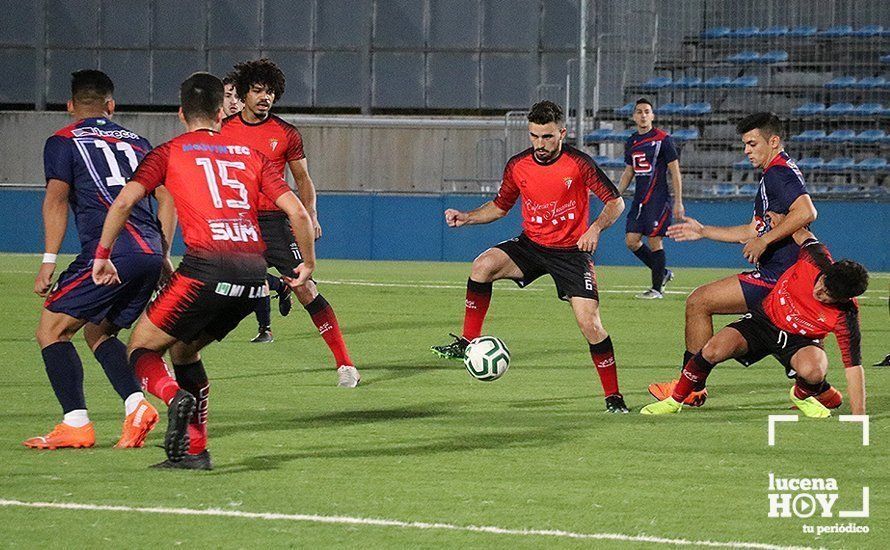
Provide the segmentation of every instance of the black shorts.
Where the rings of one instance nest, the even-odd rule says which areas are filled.
[[[267,248],[264,255],[268,266],[274,268],[282,275],[293,276],[293,270],[303,262],[298,246],[294,238],[289,220],[284,212],[262,212],[258,218],[261,234]]]
[[[778,329],[765,315],[762,311],[755,310],[746,314],[738,320],[728,325],[740,332],[747,343],[748,349],[746,354],[735,359],[745,366],[749,366],[772,354],[785,368],[786,374],[789,378],[794,378],[796,374],[791,365],[791,359],[796,352],[808,346],[824,347],[821,339],[814,339],[791,333]]]
[[[523,278],[514,280],[522,289],[544,274],[549,274],[555,282],[559,298],[564,301],[572,297],[578,297],[599,300],[598,295],[595,272],[591,254],[577,249],[557,249],[544,247],[533,242],[523,233],[517,237],[500,243],[494,247],[505,252],[523,273]]]
[[[250,283],[234,283],[218,281],[205,281],[186,276],[177,271],[147,308],[146,315],[153,324],[165,332],[183,342],[189,343],[196,340],[203,332],[220,341],[239,324],[242,319],[253,313],[260,298],[268,295],[268,289],[263,280]]]

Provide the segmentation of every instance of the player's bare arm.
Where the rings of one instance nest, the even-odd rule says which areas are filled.
[[[749,262],[756,263],[767,247],[771,244],[794,234],[800,229],[805,227],[816,219],[817,212],[810,196],[805,194],[800,196],[793,202],[781,223],[775,226],[768,232],[747,242],[742,253]]]
[[[61,247],[67,227],[69,186],[66,182],[51,178],[47,183],[42,209],[45,239],[45,256],[35,280],[34,293],[45,297],[51,287],[56,265],[56,261],[46,261],[57,255]]]
[[[136,181],[130,181],[120,192],[115,200],[109,208],[102,231],[93,265],[92,277],[95,283],[100,285],[117,284],[121,282],[116,269],[110,259],[110,252],[113,245],[126,223],[134,206],[147,195],[147,190],[142,184]]]
[[[310,277],[315,268],[315,252],[314,248],[315,234],[311,217],[302,203],[293,192],[287,191],[275,200],[275,205],[287,214],[290,222],[292,231],[299,247],[303,261],[294,271],[296,277],[285,277],[285,281],[292,287],[302,286]]]
[[[686,215],[682,223],[671,225],[666,232],[668,237],[679,242],[695,241],[703,238],[721,242],[739,243],[749,241],[757,236],[755,221],[746,225],[732,226],[711,226],[702,224],[697,220]]]
[[[623,211],[625,207],[624,201],[621,197],[617,197],[607,202],[606,202],[603,209],[598,216],[578,241],[577,245],[580,250],[592,253],[596,250],[601,232],[612,225],[616,221]]]
[[[322,229],[318,220],[316,198],[317,193],[313,182],[308,171],[308,163],[306,158],[290,161],[288,164],[293,175],[297,189],[299,199],[302,203],[311,218],[312,222],[315,239],[321,238],[322,234]]]
[[[161,227],[164,262],[160,283],[162,284],[166,282],[175,270],[170,257],[170,253],[175,234],[177,220],[177,216],[173,199],[169,192],[163,187],[159,187],[154,191],[154,195],[158,203],[158,218]]]
[[[682,197],[682,179],[679,162],[677,159],[668,163],[668,169],[670,173],[674,199],[673,204],[673,216],[677,219],[682,221],[685,217],[685,209]]]
[[[447,209],[444,214],[447,225],[451,227],[460,227],[464,225],[486,224],[501,219],[508,213],[496,206],[493,201],[489,201],[481,206],[469,212],[464,212],[454,209]]]
[[[617,187],[619,196],[623,194],[633,180],[634,176],[634,172],[631,166],[626,166],[621,176]]]
[[[866,395],[864,369],[860,364],[852,367],[844,369],[847,383],[847,393],[849,400],[852,414],[857,415],[862,415],[866,414]]]

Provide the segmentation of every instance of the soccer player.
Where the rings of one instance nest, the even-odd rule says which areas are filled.
[[[97,69],[73,72],[68,112],[76,120],[46,140],[44,151],[46,190],[43,206],[45,253],[33,287],[36,294],[46,297],[36,334],[48,377],[63,411],[63,420],[47,435],[25,440],[24,446],[40,449],[94,446],[95,430],[88,416],[83,387],[83,366],[71,338],[82,329],[88,345],[124,404],[126,417],[117,447],[140,447],[158,419],[157,411],[144,397],[139,384],[127,363],[126,346],[116,338],[118,331],[131,325],[139,316],[157,285],[166,258],[157,217],[147,196],[136,202],[126,223],[126,231],[114,249],[114,260],[120,267],[121,284],[113,288],[95,285],[90,278],[91,264],[102,227],[110,206],[151,146],[146,139],[111,121],[115,108],[113,81]],[[73,212],[82,251],[52,285],[57,256],[66,231],[69,205]]]
[[[296,183],[298,195],[312,219],[316,240],[322,236],[322,230],[317,217],[315,188],[309,173],[301,136],[296,128],[271,113],[272,106],[285,92],[285,77],[277,65],[265,58],[237,64],[229,76],[234,82],[238,96],[244,101],[244,109],[238,114],[224,120],[222,130],[224,136],[233,137],[265,154],[283,176],[285,165],[289,167]],[[361,378],[351,359],[333,308],[319,292],[314,281],[310,280],[307,284],[293,290],[297,299],[307,312],[334,356],[338,377],[338,386],[352,388],[357,386]],[[260,197],[259,211],[259,224],[263,238],[267,245],[266,258],[269,267],[274,267],[281,275],[288,275],[301,261],[301,250],[292,237],[287,218],[272,202]],[[267,296],[258,304],[257,315],[259,330],[254,342],[272,342],[270,302]],[[276,276],[267,278],[271,290],[278,292],[280,313],[285,316],[290,311],[289,290]]]
[[[559,299],[570,303],[582,333],[588,341],[590,353],[603,387],[607,412],[628,413],[627,407],[619,390],[613,344],[601,321],[595,273],[591,255],[596,249],[601,231],[612,225],[623,211],[624,203],[613,184],[588,155],[563,143],[566,135],[562,108],[549,101],[542,101],[532,106],[527,118],[531,147],[511,158],[505,168],[501,187],[495,199],[468,213],[449,208],[444,213],[447,224],[452,227],[493,222],[505,216],[521,195],[523,230],[519,236],[488,249],[474,260],[467,284],[465,317],[462,335],[451,344],[431,347],[434,353],[445,358],[462,359],[469,341],[480,336],[484,319],[491,300],[493,280],[512,279],[522,288],[548,273],[556,284]],[[589,224],[589,195],[591,191],[605,204],[604,208],[593,223]]]
[[[633,116],[637,131],[625,143],[625,168],[618,185],[619,193],[624,193],[631,181],[635,181],[634,199],[627,215],[625,243],[630,251],[651,270],[651,288],[635,297],[639,299],[662,299],[664,286],[672,279],[673,274],[666,266],[663,238],[672,220],[672,210],[666,175],[670,171],[673,188],[673,211],[680,220],[684,217],[684,208],[682,200],[682,183],[677,150],[670,135],[653,125],[654,118],[653,107],[649,99],[641,98],[636,101]],[[645,234],[649,246],[642,241]]]
[[[236,93],[234,82],[227,76],[223,81],[225,93],[224,98],[224,111],[226,116],[231,116],[240,112],[243,108],[243,102]]]
[[[829,361],[823,347],[823,340],[830,331],[835,334],[841,351],[852,414],[865,415],[865,390],[864,373],[861,363],[858,305],[855,298],[866,291],[869,276],[863,266],[850,260],[833,261],[826,247],[805,230],[795,236],[805,234],[796,263],[784,273],[762,303],[712,337],[684,366],[679,383],[674,387],[670,396],[641,410],[641,414],[666,414],[680,412],[683,403],[696,386],[702,385],[715,365],[730,358],[736,358],[746,367],[772,354],[785,368],[788,375],[796,380],[790,395],[792,403],[807,417],[825,418],[831,415],[830,409],[816,397],[830,388],[825,378]]]
[[[682,223],[671,225],[667,232],[668,237],[680,241],[691,241],[705,238],[721,242],[744,243],[743,255],[756,269],[721,279],[697,288],[687,297],[685,316],[685,341],[684,366],[713,335],[713,314],[739,314],[754,310],[774,286],[779,277],[795,262],[799,248],[791,236],[816,219],[817,212],[806,190],[803,175],[782,147],[782,123],[773,113],[756,113],[742,119],[737,126],[747,157],[753,166],[762,170],[758,191],[754,199],[753,218],[749,224],[734,226],[716,226],[704,225],[687,215]],[[651,384],[648,391],[658,399],[663,399],[671,394],[677,381]],[[707,390],[702,384],[690,394],[686,404],[699,407],[707,399]],[[778,215],[784,219],[778,226],[772,218]]]
[[[210,469],[212,465],[206,446],[209,382],[199,351],[214,340],[221,340],[253,311],[259,298],[269,293],[265,285],[266,264],[263,255],[265,247],[258,230],[257,205],[261,194],[278,206],[289,218],[294,235],[304,254],[304,261],[289,274],[289,283],[298,286],[306,282],[314,267],[314,242],[311,220],[301,203],[287,186],[276,166],[259,152],[219,132],[223,114],[223,84],[218,78],[206,73],[195,73],[182,83],[180,117],[188,131],[148,154],[109,210],[95,254],[91,276],[99,284],[115,284],[120,279],[116,261],[108,258],[111,247],[122,241],[118,237],[132,208],[157,187],[164,185],[173,198],[187,249],[183,260],[167,284],[138,321],[129,341],[129,364],[148,390],[169,406],[168,425],[164,445],[168,459],[158,467],[190,469]],[[176,378],[171,377],[162,356],[169,349]]]

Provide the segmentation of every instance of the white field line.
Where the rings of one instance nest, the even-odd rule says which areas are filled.
[[[333,524],[358,525],[426,530],[442,530],[526,537],[546,537],[570,539],[603,540],[626,542],[638,542],[676,546],[690,546],[741,549],[772,550],[794,550],[810,548],[797,546],[782,546],[751,542],[724,542],[705,540],[670,539],[645,535],[628,535],[612,533],[583,533],[559,530],[527,529],[512,529],[490,526],[466,526],[444,523],[412,522],[388,519],[341,516],[326,516],[310,514],[259,513],[233,510],[154,507],[136,507],[120,505],[104,505],[73,503],[45,502],[29,502],[7,499],[0,499],[0,506],[48,509],[119,512],[149,514],[189,516],[201,516]]]

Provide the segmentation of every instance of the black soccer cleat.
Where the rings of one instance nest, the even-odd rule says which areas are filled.
[[[282,280],[280,289],[275,297],[279,300],[278,305],[279,313],[284,317],[288,316],[292,309],[293,305],[292,289]]]
[[[168,407],[168,424],[164,442],[164,449],[169,461],[176,462],[181,461],[187,453],[190,442],[188,431],[188,425],[196,409],[196,398],[186,390],[179,389]]]
[[[438,346],[433,346],[430,348],[433,353],[438,356],[446,359],[463,360],[465,356],[465,352],[470,342],[464,337],[449,333],[454,338],[454,342],[450,344]]]
[[[257,336],[250,340],[251,343],[270,343],[274,342],[274,338],[270,329],[270,327],[259,327]]]
[[[199,470],[204,470],[208,471],[213,469],[213,467],[209,452],[206,449],[197,455],[187,454],[180,460],[175,462],[168,459],[160,463],[151,466],[151,468],[158,469],[176,469]]]
[[[888,354],[883,360],[879,362],[874,364],[874,366],[879,367],[881,367],[890,366],[890,354]]]
[[[606,407],[606,411],[610,413],[625,414],[629,413],[629,409],[627,407],[621,394],[614,394],[605,398]]]

